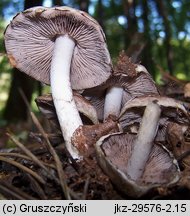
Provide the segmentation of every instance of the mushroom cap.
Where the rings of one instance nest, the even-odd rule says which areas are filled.
[[[134,64],[124,51],[122,51],[119,55],[116,65],[114,66],[112,76],[110,76],[108,80],[104,83],[97,89],[95,86],[95,88],[87,89],[84,93],[85,95],[90,96],[94,95],[94,93],[97,97],[98,95],[102,95],[102,92],[105,92],[107,88],[116,87],[120,87],[124,88],[125,91],[124,91],[126,95],[123,99],[124,103],[129,99],[133,98],[134,97],[151,94],[152,95],[159,95],[159,92],[155,82],[150,74],[144,66],[140,64]],[[127,98],[126,100],[125,97]]]
[[[77,108],[80,113],[81,116],[84,123],[88,124],[93,123],[93,124],[97,124],[99,123],[96,110],[95,109],[88,100],[83,97],[79,94],[75,92],[74,91],[73,97],[76,104]],[[46,94],[48,95],[43,95],[36,98],[35,101],[39,109],[44,116],[52,122],[55,124],[53,125],[57,127],[56,128],[60,129],[60,125],[59,125],[57,116],[53,101],[51,94]]]
[[[134,64],[131,60],[126,54],[125,52],[121,52],[118,58],[117,64],[115,65],[114,70],[113,76],[109,79],[112,85],[120,87],[123,87],[125,91],[124,90],[123,99],[123,104],[131,98],[150,94],[153,95],[159,95],[159,93],[156,84],[153,79],[152,77],[144,66],[140,64]]]
[[[90,96],[90,101],[97,110],[99,120],[102,121],[103,119],[104,109],[104,105],[106,92],[106,88],[117,87],[123,88],[124,89],[122,97],[121,106],[122,107],[124,106],[126,102],[133,99],[133,98],[145,96],[158,96],[160,95],[158,90],[156,84],[151,76],[144,66],[139,64],[134,64],[131,60],[125,53],[126,52],[121,52],[118,58],[117,63],[114,68],[114,71],[112,75],[106,82],[106,84],[104,84],[97,89],[96,87],[91,89],[88,89],[82,93],[85,96]]]
[[[184,123],[189,124],[190,118],[189,120],[189,115],[183,103],[183,102],[176,100],[172,98],[157,95],[153,96],[143,96],[135,98],[134,98],[129,101],[123,106],[119,117],[119,121],[123,129],[135,123],[139,123],[140,121],[145,108],[149,102],[157,101],[158,105],[160,106],[163,111],[162,112],[162,118],[166,118],[171,121],[179,123]]]
[[[133,98],[137,97],[150,95],[154,96],[155,95],[159,95],[159,93],[155,83],[151,76],[148,72],[143,71],[139,71],[137,74],[136,79],[130,80],[132,81],[127,82],[127,79],[125,82],[125,77],[122,77],[121,80],[123,86],[125,91],[124,92],[122,102],[122,106],[128,101]],[[139,67],[141,66],[140,64]]]
[[[66,34],[75,41],[75,46],[71,64],[71,85],[73,89],[79,90],[94,87],[100,85],[108,79],[112,70],[112,66],[110,56],[107,48],[105,36],[102,29],[96,20],[95,20],[86,13],[78,10],[62,6],[64,7],[55,7],[51,8],[41,7],[33,7],[17,14],[13,19],[6,29],[4,35],[6,51],[11,64],[35,79],[47,84],[50,84],[50,69],[55,40],[57,36]]]
[[[162,187],[172,185],[178,181],[180,177],[180,173],[178,165],[172,154],[164,147],[159,145],[154,144],[148,160],[146,163],[145,169],[142,176],[136,181],[133,181],[127,173],[126,170],[127,164],[132,152],[133,147],[133,143],[136,137],[135,135],[124,133],[116,133],[114,134],[108,135],[101,138],[96,144],[96,150],[99,163],[102,168],[107,174],[115,185],[122,191],[128,195],[134,197],[139,197],[145,194],[152,189],[157,187],[164,186]]]

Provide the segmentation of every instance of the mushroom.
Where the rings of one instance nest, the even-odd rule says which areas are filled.
[[[148,192],[152,188],[160,186],[173,184],[179,180],[179,169],[177,163],[168,151],[163,147],[158,146],[154,144],[154,139],[157,132],[159,119],[161,111],[159,106],[156,101],[148,103],[145,109],[140,127],[137,136],[131,134],[117,133],[103,137],[97,142],[96,147],[99,162],[102,167],[116,185],[130,196],[138,197]]]
[[[127,172],[130,177],[134,180],[137,180],[142,174],[144,170],[145,165],[148,159],[150,153],[152,149],[153,142],[157,132],[159,119],[161,112],[161,110],[159,106],[156,102],[151,102],[146,106],[141,123],[136,140],[134,141],[134,145],[131,157],[129,158],[127,166]]]
[[[116,66],[114,68],[114,72],[112,76],[107,80],[106,85],[102,91],[87,90],[82,94],[86,96],[91,96],[89,99],[92,104],[96,107],[98,115],[99,120],[105,120],[109,115],[113,115],[118,117],[121,110],[124,104],[129,100],[135,97],[146,95],[159,95],[159,93],[155,83],[150,75],[144,66],[137,64],[132,63],[129,57],[124,53],[126,52],[121,52],[118,59]],[[108,89],[105,91],[106,87]]]
[[[100,165],[104,172],[108,175],[111,180],[119,190],[129,196],[138,198],[146,194],[150,191],[157,188],[161,187],[165,188],[171,187],[177,183],[180,178],[180,172],[178,164],[171,152],[167,150],[164,146],[154,143],[148,159],[144,168],[142,176],[135,181],[128,174],[126,168],[133,149],[133,144],[136,138],[135,134],[121,133],[114,133],[101,137],[95,145],[97,158]]]
[[[105,82],[110,76],[112,68],[110,58],[105,41],[105,36],[100,26],[94,19],[84,12],[67,7],[56,7],[52,8],[38,7],[33,7],[17,14],[8,26],[5,32],[5,45],[8,57],[12,66],[16,67],[30,76],[44,83],[51,85],[52,96],[66,146],[73,158],[81,158],[77,150],[71,144],[71,138],[73,133],[82,123],[74,100],[73,99],[72,89],[81,90],[99,85]]]
[[[134,97],[147,94],[151,92],[151,94],[156,93],[154,94],[159,94],[154,82],[145,67],[139,64],[135,64],[131,62],[130,58],[124,53],[126,52],[121,52],[116,66],[114,69],[113,79],[116,79],[115,83],[109,88],[107,90],[105,98],[104,111],[104,119],[106,119],[110,114],[112,115],[119,116],[120,111],[122,104],[126,102],[131,96]]]
[[[111,86],[107,88],[105,97],[104,108],[104,120],[110,115],[118,116],[120,112],[121,107],[121,103],[123,95],[123,87],[118,85],[117,87],[117,82],[116,85],[111,85]],[[116,66],[114,69],[114,75],[112,79],[116,79],[124,74],[126,76],[130,78],[132,77],[132,78],[136,75],[135,66],[135,65],[131,63],[129,59],[125,54],[124,52],[121,52]],[[118,75],[119,73],[119,77]]]
[[[87,99],[83,97],[79,94],[75,92],[73,92],[73,97],[77,107],[77,109],[79,112],[82,120],[84,124],[95,124],[99,123],[96,110]],[[40,111],[46,118],[50,120],[57,129],[60,130],[60,126],[58,121],[56,111],[53,103],[53,99],[51,94],[46,94],[48,95],[43,95],[36,98],[35,101]]]
[[[136,131],[138,131],[138,125],[140,124],[145,107],[151,102],[156,101],[162,110],[161,116],[159,121],[159,125],[158,132],[156,138],[157,141],[166,141],[166,129],[169,122],[174,122],[180,125],[184,126],[189,124],[189,115],[183,103],[183,102],[176,100],[172,98],[161,96],[141,96],[143,97],[139,97],[132,99],[125,104],[122,109],[118,120],[121,126],[125,132],[130,131],[131,131],[131,128],[137,127]]]

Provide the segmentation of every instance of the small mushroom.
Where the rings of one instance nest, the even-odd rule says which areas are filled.
[[[72,89],[81,90],[100,85],[108,79],[112,70],[111,61],[105,41],[105,36],[99,24],[94,19],[84,12],[67,7],[56,7],[52,8],[38,7],[33,7],[17,14],[6,29],[4,37],[6,50],[11,64],[23,72],[44,83],[51,85],[52,96],[66,146],[73,158],[81,158],[76,149],[71,144],[71,138],[73,133],[82,123],[75,103],[73,99]]]
[[[159,94],[155,84],[152,78],[144,66],[137,64],[132,63],[130,59],[128,57],[124,52],[121,52],[116,66],[114,69],[114,73],[111,79],[115,79],[115,83],[110,87],[107,90],[105,98],[104,111],[104,119],[106,119],[110,114],[112,115],[119,116],[120,110],[123,104],[133,97],[135,97],[150,94]]]
[[[99,123],[96,110],[95,109],[91,104],[89,101],[79,94],[75,92],[73,92],[73,97],[75,101],[77,108],[81,116],[81,118],[84,124],[88,124],[92,123],[95,124]],[[45,117],[51,121],[56,128],[60,130],[60,126],[58,120],[55,108],[53,103],[53,99],[50,93],[46,95],[43,95],[36,98],[35,100],[38,107],[41,112]]]
[[[134,141],[134,145],[131,157],[129,158],[127,166],[127,172],[130,177],[134,180],[137,180],[142,174],[150,153],[152,149],[153,142],[157,132],[159,119],[161,112],[161,110],[159,106],[156,102],[151,102],[146,106],[140,126],[136,140]]]
[[[167,124],[172,121],[177,123],[180,124],[189,124],[189,115],[183,103],[183,102],[176,100],[172,98],[161,96],[141,96],[143,97],[139,97],[132,99],[125,104],[122,109],[119,118],[119,122],[124,131],[130,131],[130,127],[134,125],[138,126],[141,120],[145,107],[151,102],[156,101],[162,110],[161,117],[159,121],[159,133],[161,128],[161,132],[164,137],[164,141],[165,139],[165,135]],[[164,131],[163,129],[164,126]]]
[[[116,82],[115,85],[111,85],[106,91],[104,106],[104,119],[106,119],[110,114],[116,116],[118,116],[120,112],[122,98],[123,96],[123,86],[119,85],[118,86],[119,82]],[[119,56],[117,63],[114,69],[114,73],[112,79],[112,80],[116,79],[120,80],[119,79],[122,75],[127,77],[128,79],[133,78],[136,76],[136,72],[135,68],[136,68],[135,64],[132,64],[132,63],[125,53],[125,52],[122,51]]]
[[[99,120],[101,121],[106,119],[109,115],[113,115],[118,117],[121,110],[124,104],[131,99],[135,97],[143,96],[148,95],[159,95],[159,93],[155,83],[150,75],[144,66],[137,64],[132,63],[129,57],[124,53],[126,52],[121,52],[118,59],[116,66],[114,68],[114,72],[112,76],[107,80],[106,85],[102,86],[102,90],[96,91],[92,90],[84,93],[85,96],[91,96],[89,99],[92,104],[94,105],[97,110]]]
[[[169,151],[165,147],[158,145],[154,144],[154,138],[157,132],[158,122],[161,110],[156,102],[150,102],[146,107],[140,127],[138,134],[134,135],[125,133],[117,133],[109,135],[103,137],[98,141],[96,145],[96,149],[98,160],[101,166],[116,186],[125,193],[130,196],[135,197],[139,197],[145,194],[150,190],[156,187],[172,185],[178,181],[180,176],[179,168],[177,162]]]

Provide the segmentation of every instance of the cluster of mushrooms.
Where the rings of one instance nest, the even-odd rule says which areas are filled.
[[[57,121],[55,125],[60,129],[67,149],[72,157],[79,161],[86,157],[91,157],[95,155],[101,167],[117,187],[129,196],[140,197],[153,188],[161,186],[167,187],[176,183],[180,178],[180,170],[174,153],[164,145],[169,134],[169,127],[176,125],[180,128],[183,134],[188,129],[189,117],[187,110],[182,102],[160,95],[158,90],[148,71],[142,65],[132,63],[125,53],[121,52],[116,65],[113,67],[106,43],[105,36],[97,21],[84,12],[67,7],[56,7],[52,8],[34,7],[17,14],[8,26],[4,35],[7,54],[12,65],[35,79],[51,86],[51,95],[37,98],[36,101],[41,111],[51,119],[52,115],[56,116]],[[47,112],[53,108],[53,114]]]

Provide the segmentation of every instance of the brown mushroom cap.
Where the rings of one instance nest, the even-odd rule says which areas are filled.
[[[52,8],[40,7],[33,7],[17,14],[8,26],[5,32],[4,39],[5,37],[5,45],[9,59],[11,64],[32,77],[44,83],[49,84],[50,82],[50,67],[54,46],[54,42],[57,36],[66,34],[75,41],[75,46],[71,66],[71,85],[73,89],[81,89],[90,88],[99,85],[107,80],[112,70],[110,57],[107,48],[104,34],[97,21],[84,12],[67,7],[56,7]]]
[[[152,149],[143,174],[137,181],[133,181],[130,177],[126,172],[127,164],[132,152],[133,147],[133,143],[136,137],[135,135],[123,133],[117,133],[109,135],[103,137],[97,142],[96,147],[97,156],[100,164],[102,168],[107,174],[116,186],[122,191],[128,195],[135,197],[139,197],[145,194],[150,190],[156,187],[163,186],[167,186],[171,185],[175,183],[179,180],[179,174],[180,174],[177,162],[168,150],[162,146],[154,144]]]
[[[82,116],[82,121],[83,119],[84,123],[91,123],[95,124],[99,123],[98,120],[97,113],[95,109],[88,100],[83,97],[79,94],[75,92],[73,94],[74,100],[76,104],[77,108]],[[46,118],[50,120],[57,129],[60,129],[60,125],[59,125],[57,116],[53,101],[51,94],[46,94],[48,95],[43,95],[36,98],[35,100],[38,107],[41,112]]]

